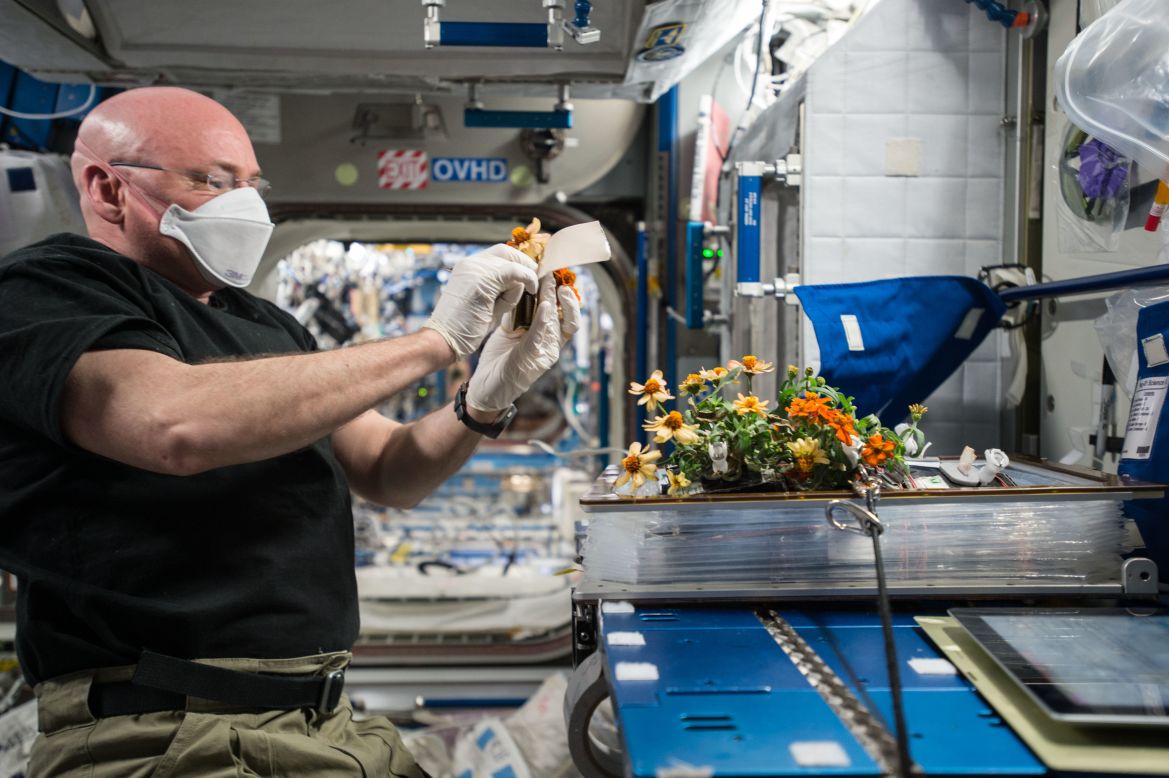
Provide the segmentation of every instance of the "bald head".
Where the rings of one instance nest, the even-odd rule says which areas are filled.
[[[189,253],[180,242],[159,234],[159,218],[170,203],[194,211],[216,194],[199,183],[199,174],[229,175],[243,180],[260,174],[252,145],[242,124],[221,104],[196,92],[176,87],[147,87],[127,91],[106,100],[91,111],[80,126],[72,162],[73,177],[81,196],[82,211],[90,237],[145,265],[198,295],[206,294]]]
[[[79,128],[78,138],[84,145],[74,153],[89,161],[89,150],[105,161],[148,161],[159,166],[188,165],[221,161],[219,157],[235,152],[254,160],[250,142],[242,125],[226,108],[204,95],[179,87],[145,87],[121,93],[101,103],[90,112]],[[76,174],[79,160],[74,159],[74,170]]]

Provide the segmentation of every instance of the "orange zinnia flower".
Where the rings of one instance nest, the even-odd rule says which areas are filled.
[[[828,423],[839,412],[830,407],[830,399],[811,392],[805,392],[805,398],[794,398],[786,410],[790,418],[806,418],[815,423]]]
[[[837,410],[831,419],[827,420],[827,424],[835,431],[835,436],[844,445],[850,445],[852,437],[859,435],[855,428],[855,421],[852,416],[847,415]]]
[[[871,466],[881,466],[887,459],[891,458],[895,446],[893,441],[884,439],[880,434],[873,434],[868,440],[862,449],[861,456],[865,463]]]
[[[575,286],[576,276],[572,270],[566,268],[559,270],[553,271],[553,275],[559,286],[567,286],[572,289],[578,300],[582,299],[579,291]]]

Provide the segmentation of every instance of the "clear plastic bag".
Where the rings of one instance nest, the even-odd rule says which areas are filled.
[[[1136,162],[1147,172],[1161,178],[1169,178],[1169,18],[1164,0],[1123,0],[1074,38],[1056,64],[1054,76],[1058,102],[1074,124]]]
[[[1137,322],[1140,310],[1152,304],[1169,300],[1169,285],[1122,290],[1106,299],[1107,312],[1095,320],[1094,326],[1109,364],[1116,378],[1117,385],[1131,398],[1136,383],[1138,367],[1137,356]]]
[[[1063,253],[1090,253],[1118,251],[1129,210],[1129,183],[1132,172],[1131,162],[1106,143],[1069,123],[1064,133],[1055,167],[1061,196],[1056,205],[1059,245]]]

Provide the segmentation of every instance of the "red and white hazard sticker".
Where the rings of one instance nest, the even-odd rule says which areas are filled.
[[[429,178],[429,164],[427,154],[424,150],[388,150],[379,151],[378,159],[379,186],[384,189],[400,190],[405,189],[414,190],[426,188]]]

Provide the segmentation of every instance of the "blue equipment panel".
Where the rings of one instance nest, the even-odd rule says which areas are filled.
[[[899,665],[905,714],[910,736],[910,754],[927,774],[946,775],[997,774],[1031,775],[1047,772],[960,674],[947,675],[918,672],[909,662],[914,659],[935,659],[942,656],[908,615],[897,614],[894,620],[894,637]],[[884,640],[878,614],[850,612],[783,612],[779,613],[869,709],[878,711],[885,722],[893,722],[892,706],[884,650]]]
[[[740,174],[738,178],[738,217],[736,227],[735,249],[737,256],[736,284],[757,283],[761,281],[761,234],[760,219],[762,180],[760,175]]]
[[[633,776],[654,778],[660,769],[689,765],[713,770],[715,776],[813,775],[817,774],[880,775],[880,770],[777,645],[750,610],[652,608],[628,614],[602,613],[602,635],[634,631],[644,636],[645,646],[610,645],[604,636],[607,670]],[[789,748],[792,743],[834,741],[847,756],[848,767],[815,768],[798,765]],[[624,662],[651,663],[658,669],[658,680],[618,680],[617,665]]]
[[[712,769],[715,776],[801,775],[879,775],[877,766],[802,675],[749,608],[636,607],[630,612],[615,612],[610,605],[602,607],[601,632],[608,677],[633,776],[654,777],[661,768],[688,766]],[[912,758],[927,775],[1039,775],[1047,772],[960,675],[919,673],[906,663],[913,658],[934,659],[940,656],[908,616],[897,615],[894,624]],[[870,709],[892,722],[882,631],[877,613],[799,611],[780,614]],[[798,743],[831,744],[846,756],[847,766],[821,766],[798,763],[791,746]],[[617,663],[647,663],[656,667],[657,680],[618,679]],[[645,645],[610,645],[611,634],[638,632]]]

